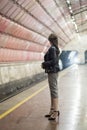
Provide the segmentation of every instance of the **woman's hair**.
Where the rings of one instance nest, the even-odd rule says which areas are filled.
[[[57,47],[58,47],[58,39],[56,35],[54,34],[50,34],[48,38],[48,39],[51,43]]]

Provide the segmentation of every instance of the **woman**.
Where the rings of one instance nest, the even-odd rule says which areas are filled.
[[[50,90],[51,100],[51,105],[49,114],[45,115],[45,117],[48,117],[48,120],[55,120],[58,116],[59,118],[59,114],[60,114],[58,110],[58,90],[57,81],[58,77],[59,65],[59,54],[60,52],[58,46],[58,40],[56,35],[55,34],[51,34],[48,38],[49,41],[51,46],[50,47],[44,57],[44,62],[42,64],[42,68],[45,69],[45,72],[48,73],[48,81]]]

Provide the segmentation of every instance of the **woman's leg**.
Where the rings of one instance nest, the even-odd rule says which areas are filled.
[[[53,105],[52,105],[54,109],[52,114],[51,115],[48,119],[49,120],[54,120],[58,117],[59,120],[60,111],[59,113],[58,106],[58,98],[50,98],[53,100],[51,100]]]
[[[53,74],[49,74],[48,77],[49,84],[51,97],[51,108],[55,109],[54,110],[54,111],[50,117],[49,120],[54,120],[58,115],[59,117],[58,104],[58,88],[57,83],[58,73],[51,73]]]
[[[57,83],[58,79],[58,73],[51,73],[49,74],[48,75],[48,81],[50,90],[51,100],[51,108],[54,108],[56,111],[58,108],[58,88],[57,84],[59,83]]]
[[[54,111],[58,111],[58,98],[52,98],[52,106],[54,109]]]

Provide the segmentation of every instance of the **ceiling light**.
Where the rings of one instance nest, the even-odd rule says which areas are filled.
[[[77,28],[76,32],[78,33],[79,32]]]
[[[77,26],[75,22],[75,28],[77,31]]]
[[[70,11],[72,9],[70,5],[69,7]]]
[[[71,20],[75,20],[74,16],[70,17],[73,19]]]
[[[75,28],[76,32],[78,32],[78,28],[76,22],[75,23],[75,19],[71,5],[71,1],[70,0],[66,0],[66,1],[69,11],[72,21],[73,24]],[[86,17],[87,19],[87,14]]]
[[[86,14],[86,18],[87,20],[87,16]]]
[[[72,21],[73,24],[75,24],[75,21]]]
[[[73,13],[72,9],[71,11],[70,9],[70,13]]]
[[[70,1],[69,0],[65,1],[69,4],[70,4]]]

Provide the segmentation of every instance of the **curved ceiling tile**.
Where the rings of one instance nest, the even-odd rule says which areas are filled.
[[[0,48],[0,62],[13,62],[26,61],[30,61],[35,60],[33,61],[38,60],[42,60],[43,58],[42,54],[40,53],[31,52],[21,51],[6,49]]]
[[[59,31],[59,29],[57,29],[58,28],[57,25],[54,24],[54,26],[52,26],[53,29],[56,30],[56,32],[58,32],[59,34],[61,34],[62,38],[66,39],[66,43],[68,40],[67,40],[68,38],[67,39],[62,35],[62,32],[61,33],[57,31]],[[17,32],[19,32],[19,31],[12,31],[15,32],[17,34]],[[29,25],[31,25],[29,20]],[[39,25],[40,30],[42,29],[40,28],[40,24]],[[34,29],[35,29],[35,26],[38,26],[36,25],[34,26]],[[46,30],[47,33],[47,29],[43,29]],[[13,30],[15,30],[14,28]],[[36,29],[37,31],[38,29]],[[18,33],[19,35],[20,33]],[[41,31],[44,32],[44,31]],[[14,13],[13,14],[14,15]],[[12,15],[11,16],[12,17]],[[35,23],[36,24],[36,22]],[[17,8],[18,8],[18,7]],[[29,17],[29,16],[28,17]],[[28,18],[29,19],[29,18]],[[23,21],[23,20],[22,20]],[[28,21],[28,20],[27,20]],[[51,32],[50,32],[51,33]]]
[[[85,11],[87,11],[87,1],[84,5],[82,2],[81,0],[79,4],[80,4],[80,7],[77,9],[75,11],[73,6],[74,15],[80,14]],[[77,4],[75,5],[74,3],[75,7]]]
[[[7,4],[9,0],[0,0],[0,10],[2,10]]]
[[[39,44],[36,44],[32,42],[27,42],[29,41],[22,40],[15,38],[12,37],[7,35],[1,34],[0,35],[1,39],[0,37],[0,47],[11,49],[20,50],[30,51],[37,52],[42,52],[44,48],[44,46]]]
[[[56,33],[62,41],[62,42],[67,43],[69,39],[67,38],[61,30],[60,28],[56,27],[55,23],[54,23],[51,25],[52,29],[56,29],[54,30],[58,33]],[[60,41],[59,44],[61,44]]]
[[[29,13],[30,11],[32,15],[33,13],[33,17],[34,16],[40,21],[44,24],[48,26],[50,26],[53,22],[53,21],[49,16],[48,14],[47,16],[47,14],[37,2],[36,1],[32,8],[28,9]]]
[[[5,42],[6,40],[0,32],[0,47],[5,47]]]
[[[65,45],[66,47],[66,43],[64,42],[60,39],[58,39],[59,44],[60,42],[59,46],[62,50],[64,47]]]
[[[87,10],[87,0],[78,0],[76,1],[72,0],[71,2],[73,13],[74,11],[75,20],[79,31],[80,31],[84,23],[86,23],[86,17],[87,15],[85,11]]]
[[[18,5],[16,5],[17,3],[16,4],[14,0],[13,2],[13,6],[14,5],[18,6],[16,8],[16,10],[10,17],[19,23],[23,22],[22,21],[26,20],[30,22],[31,21],[32,21],[32,14],[31,16],[29,12],[26,11],[28,10],[25,10],[22,6],[18,4]],[[34,22],[34,24],[36,24],[36,25],[38,28],[40,32],[40,29],[43,34],[43,30],[41,30],[43,27],[41,23],[40,24],[40,20],[39,22],[36,18],[33,18],[33,22],[32,23]],[[34,25],[34,27],[31,25],[31,22],[30,24],[32,27],[33,30],[35,27]],[[49,35],[51,33],[49,30]],[[24,22],[23,23],[23,25],[25,25]],[[47,30],[46,26],[45,29]],[[45,33],[44,35],[46,35]],[[19,9],[20,9],[20,10],[19,11]],[[18,11],[18,12],[17,13],[17,11]],[[7,14],[6,13],[6,15],[7,15]],[[29,17],[29,18],[28,19],[28,17]],[[39,26],[37,26],[37,25],[38,25]],[[30,26],[29,25],[29,27],[30,27]],[[37,31],[37,28],[36,29]],[[46,30],[46,32],[47,32],[47,31]],[[30,19],[31,19],[31,20],[30,20]]]
[[[22,44],[22,39],[20,42],[19,39],[17,39],[7,35],[1,34],[2,39],[1,37],[0,42],[0,47],[6,48],[10,49],[8,48],[12,49],[16,49],[20,50],[23,49],[23,51],[25,46],[26,48],[26,44]]]
[[[4,8],[1,9],[1,11],[3,14],[7,14],[7,13],[13,6],[12,2],[8,0],[6,5],[2,7]],[[0,4],[1,4],[1,3],[0,2]]]
[[[75,33],[79,31],[79,32],[87,30],[87,24],[86,26],[87,20],[87,0],[37,0],[0,0],[0,50],[0,61],[19,61],[36,60],[40,60],[42,56],[41,54],[45,53],[50,45],[47,39],[49,34],[51,33],[55,33],[57,34],[59,38],[58,43],[59,41],[59,47],[62,48],[73,38],[74,38]]]
[[[83,7],[86,6],[87,8],[87,0],[81,0],[82,5]]]
[[[8,26],[9,25],[8,21],[4,20],[3,17],[0,16],[0,31],[4,32]]]
[[[32,17],[30,15],[26,14],[25,13],[25,18],[24,19],[20,19],[20,23],[27,27],[28,28],[32,30],[33,30],[38,33],[46,36],[47,38],[47,34],[43,32],[45,31],[43,31],[44,29],[47,30],[46,33],[48,30],[49,34],[52,32],[50,30],[45,27],[40,23]]]
[[[80,7],[81,5],[80,6],[81,2],[80,0],[76,0],[75,2],[75,0],[71,0],[72,8],[73,11],[80,9]]]
[[[21,10],[19,6],[13,3],[12,2],[12,1],[10,2],[14,5],[16,5],[16,10],[11,14],[10,19],[12,19],[16,22],[18,22],[20,24],[21,24],[27,28],[32,30],[33,31],[34,31],[39,34],[44,35],[47,37],[47,35],[51,33],[51,31],[45,27],[43,25],[33,18],[31,18],[33,17],[28,15],[30,14],[25,14],[27,13],[23,10],[24,11],[24,15],[22,15],[22,17],[17,21],[15,20],[17,20],[17,16],[19,16],[16,14],[20,14]],[[3,11],[4,9],[5,11],[5,6],[2,11],[1,9],[1,13],[4,15],[8,17],[9,17],[8,14],[10,13],[4,14]],[[33,22],[30,22],[35,24],[31,25],[29,22],[30,20],[30,16],[32,21]],[[9,1],[7,4],[9,5]],[[20,20],[22,22],[19,22]],[[26,22],[24,21],[27,20]],[[40,29],[45,29],[43,30]],[[46,30],[45,32],[43,31]],[[12,8],[11,7],[11,9],[12,9]],[[24,18],[24,16],[25,16],[25,17]],[[32,19],[33,19],[34,20],[32,20]],[[27,22],[29,23],[26,23]],[[28,24],[29,24],[29,25],[28,26]]]
[[[36,2],[35,0],[26,0],[24,4],[21,5],[26,9],[27,9],[27,10],[32,8]],[[22,0],[19,0],[18,2],[20,5],[20,1]],[[26,3],[27,3],[27,4],[26,5]]]
[[[4,33],[10,34],[15,37],[20,38],[24,40],[30,40],[28,41],[36,42],[38,44],[43,44],[48,41],[47,40],[45,37],[43,37],[36,33],[24,28],[24,27],[21,26],[16,23],[13,22],[5,18],[0,15],[0,31],[2,32],[6,32]]]
[[[16,10],[12,13],[13,14],[9,17],[15,21],[19,20],[17,18],[19,17],[17,17],[21,11],[22,10],[18,7],[16,7]],[[7,14],[6,13],[6,15],[7,15]]]
[[[83,24],[81,24],[83,25],[79,27],[79,32],[83,32],[82,33],[87,32],[87,21]],[[86,33],[86,34],[87,34],[87,33]]]
[[[29,61],[36,61],[34,60],[38,61],[43,59],[43,55],[40,53],[27,52],[26,55],[26,59],[24,60]]]
[[[58,3],[62,1],[60,1],[54,0],[58,8],[61,13],[62,17],[65,22],[64,26],[63,24],[63,29],[65,30],[67,30],[67,32],[71,40],[74,36],[74,31],[73,28],[74,30],[73,26],[69,12],[69,10],[68,10],[65,2],[64,0],[65,6],[62,2],[62,4]],[[68,29],[66,29],[66,28],[67,28]]]
[[[82,1],[78,0],[76,2],[72,0],[71,3],[72,9],[75,14],[75,10],[76,11],[79,10],[81,7],[81,2]],[[75,15],[75,19],[77,22],[75,23],[80,24],[81,24],[82,21],[79,19],[82,19],[82,15],[80,14],[76,15]]]
[[[67,35],[65,36],[69,39],[67,31],[65,33],[64,25],[65,27],[66,22],[63,16],[62,15],[62,14],[59,8],[57,3],[55,2],[57,1],[51,0],[47,0],[49,1],[43,0],[45,1],[40,0],[40,3],[43,7],[45,11],[46,9],[46,11],[54,21],[55,25],[56,23],[57,25],[61,30],[64,34],[62,35]],[[69,28],[68,26],[67,29],[68,31],[69,29],[68,33],[70,31]],[[71,33],[72,32],[70,32],[70,33]]]
[[[14,19],[15,21],[19,21],[22,16],[23,16],[25,12],[24,11],[20,9],[19,13],[17,13],[16,17]]]
[[[71,16],[71,11],[73,11],[71,10],[71,3],[70,3],[71,2],[71,0],[65,0],[65,1],[63,0],[60,1],[59,0],[55,0],[56,1],[57,5],[60,5],[61,8],[63,8],[61,9],[63,13],[62,17],[63,16],[63,18],[65,18],[66,23],[69,29],[67,29],[68,33],[70,28],[71,29],[71,34],[69,35],[70,39],[73,39],[74,38],[76,32],[79,31],[75,28],[76,26],[74,25],[74,22],[73,22],[72,16]],[[66,31],[66,25],[64,29]],[[66,3],[69,3],[69,4]],[[67,1],[69,1],[67,2]],[[70,4],[70,5],[69,4]]]
[[[33,5],[33,0],[21,0],[23,1],[20,0],[17,2],[27,9],[30,9]]]
[[[32,1],[33,3],[33,4],[32,8],[29,8],[28,11],[30,11],[33,16],[37,17],[37,19],[41,21],[41,22],[46,24],[43,26],[47,26],[50,27],[51,30],[56,33],[58,32],[58,28],[62,29],[59,27],[61,26],[58,26],[56,22],[54,22],[56,21],[52,19],[49,15],[41,6],[41,5],[36,2]],[[54,24],[55,28],[56,29],[53,29],[54,27],[52,29],[52,24]],[[56,32],[56,30],[57,30],[57,31]],[[60,34],[61,36],[61,33]],[[64,35],[65,35],[65,34],[64,33]],[[68,40],[68,37],[67,38]]]
[[[21,40],[15,38],[9,37],[7,35],[8,39],[5,44],[5,48],[13,49],[17,50],[15,49],[20,50],[25,50],[26,46],[27,46],[26,43],[25,43]]]
[[[41,28],[40,28],[40,24],[39,25],[38,27],[39,28],[39,31],[43,32],[43,34],[44,34],[47,36],[52,32],[53,30],[46,25],[43,28],[44,30],[41,30]],[[26,21],[30,21],[27,19],[29,17],[31,16],[32,17],[34,18],[34,20],[38,21],[39,23],[41,23],[40,21],[37,20],[37,18],[34,15],[32,16],[32,15],[30,15],[31,14],[31,12],[28,12],[27,15],[30,15],[30,16],[27,16],[27,18],[25,17],[24,16],[20,19],[20,21],[23,21],[23,19],[26,19]],[[51,32],[48,33],[48,35],[46,34],[47,33],[47,29],[49,29]],[[23,9],[26,12],[26,10],[25,9]],[[22,8],[21,5],[19,5]],[[29,26],[31,23],[29,23]],[[28,25],[28,23],[26,23]],[[31,26],[32,28],[34,28]],[[47,15],[47,16],[49,16]],[[46,30],[44,31],[44,30]],[[26,14],[25,14],[26,15]],[[25,22],[24,22],[25,23]],[[34,23],[34,22],[33,22]],[[36,23],[36,22],[35,22]],[[23,23],[22,23],[23,24]],[[43,23],[42,23],[43,24]],[[37,26],[37,25],[36,25]],[[35,27],[34,27],[35,28]],[[55,27],[56,28],[56,27]],[[37,29],[36,29],[37,30]],[[46,32],[45,32],[46,31]]]
[[[12,15],[17,9],[17,5],[13,5],[13,4],[12,2],[12,7],[10,9],[6,14],[10,19]]]
[[[43,51],[44,47],[45,46],[38,45],[34,43],[31,42],[31,43],[27,45],[26,50],[28,51],[41,52]]]
[[[77,14],[75,17],[76,22],[78,26],[81,25],[82,21],[82,17],[81,14]]]
[[[86,23],[87,23],[87,11],[83,11],[85,12],[82,12],[82,17],[81,21],[83,21],[81,23],[82,25]]]

